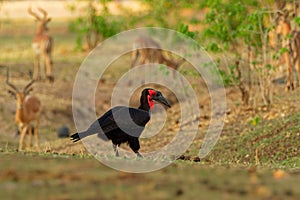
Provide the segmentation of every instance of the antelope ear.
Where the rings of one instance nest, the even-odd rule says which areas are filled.
[[[12,97],[16,98],[16,93],[14,91],[10,90],[8,90],[8,94],[9,92],[10,96],[14,96]]]

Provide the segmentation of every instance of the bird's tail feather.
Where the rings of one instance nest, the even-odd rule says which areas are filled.
[[[70,136],[72,141],[75,142],[79,141],[81,139],[78,133],[76,133]]]
[[[98,121],[95,121],[88,129],[88,130],[78,133],[76,133],[70,136],[72,141],[75,142],[76,142],[86,137],[97,133],[101,133],[103,132],[100,127]]]
[[[76,142],[90,135],[95,134],[95,132],[91,132],[88,130],[83,132],[77,133],[76,133],[70,136],[72,141],[75,142]]]

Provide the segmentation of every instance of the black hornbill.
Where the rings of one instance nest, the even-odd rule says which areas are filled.
[[[142,157],[139,152],[140,146],[139,142],[139,138],[146,125],[150,119],[150,110],[152,110],[154,106],[154,100],[163,104],[169,107],[171,107],[167,99],[163,96],[161,92],[150,88],[147,88],[142,91],[140,99],[140,105],[138,108],[134,108],[122,106],[118,106],[113,108],[108,111],[89,126],[89,128],[85,131],[71,135],[71,139],[74,143],[89,135],[98,134],[98,138],[99,137],[105,140],[111,140],[113,144],[113,149],[116,156],[119,156],[118,147],[123,143],[128,143],[131,149],[136,153],[138,157]],[[106,137],[103,137],[103,132]]]

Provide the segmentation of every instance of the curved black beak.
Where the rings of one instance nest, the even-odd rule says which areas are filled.
[[[157,92],[157,95],[152,97],[152,99],[169,107],[171,107],[171,106],[167,99],[159,92]]]

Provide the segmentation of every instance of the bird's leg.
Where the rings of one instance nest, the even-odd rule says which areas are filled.
[[[144,157],[137,151],[138,152],[135,152],[137,156],[137,157],[142,158]]]
[[[115,156],[118,157],[119,157],[118,146],[118,145],[113,144],[113,149],[115,153]]]

